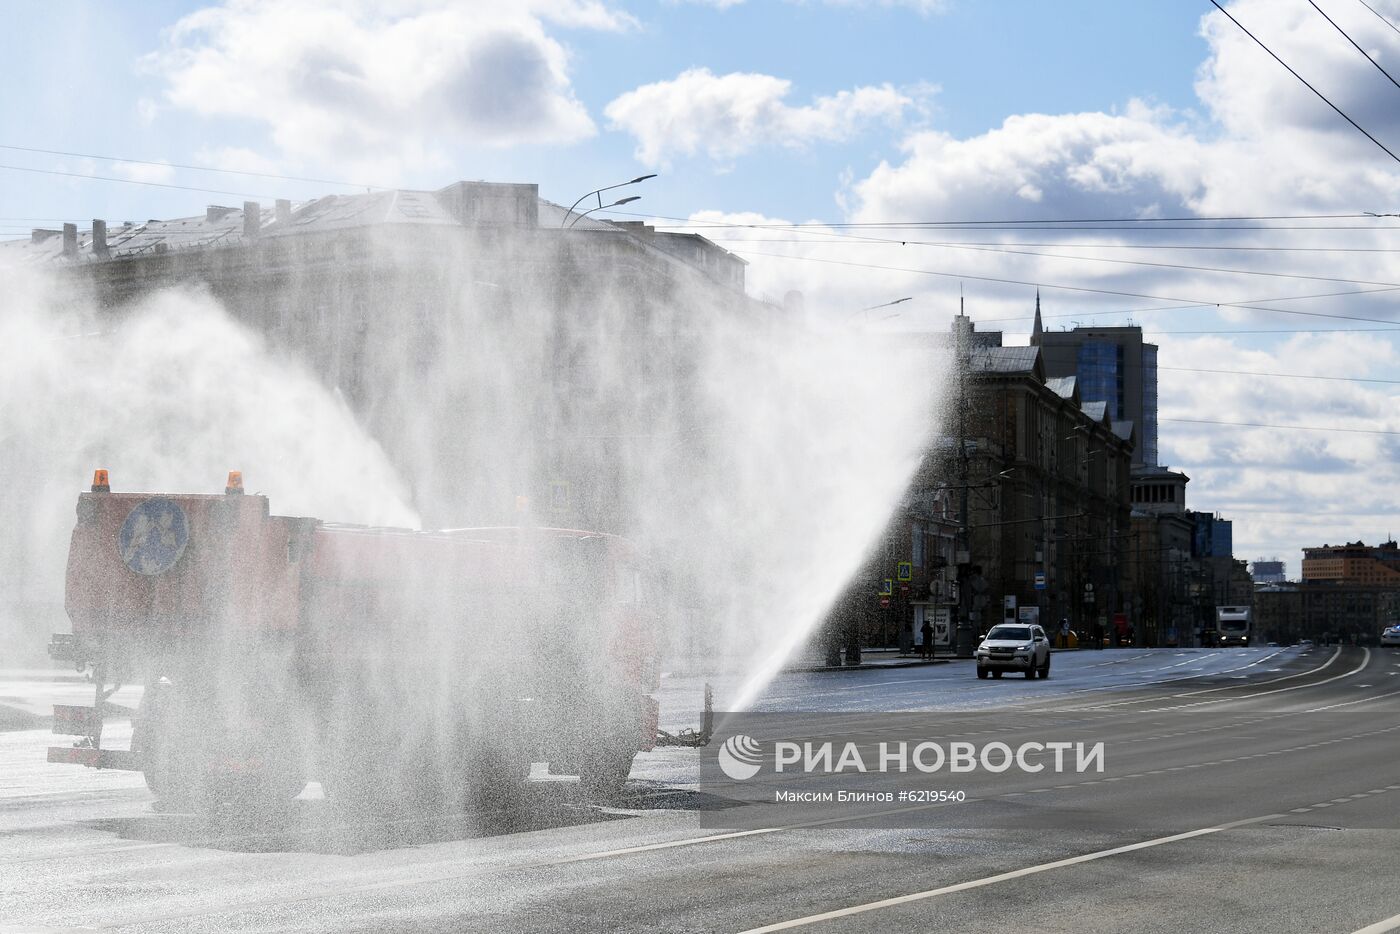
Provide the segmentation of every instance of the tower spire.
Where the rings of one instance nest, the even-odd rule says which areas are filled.
[[[1043,332],[1041,313],[1039,289],[1037,287],[1036,296],[1035,315],[1031,342],[1032,346],[1039,346]]]

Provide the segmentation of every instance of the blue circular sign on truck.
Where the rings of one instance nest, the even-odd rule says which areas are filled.
[[[134,508],[124,521],[118,536],[118,547],[123,562],[134,572],[148,576],[162,574],[177,562],[188,542],[188,523],[182,508],[171,499],[153,498],[144,501]]]

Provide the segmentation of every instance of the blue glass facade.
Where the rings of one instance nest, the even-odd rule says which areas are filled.
[[[1192,514],[1194,519],[1194,557],[1232,557],[1232,521],[1220,519],[1209,513],[1196,512]]]
[[[1082,399],[1086,402],[1105,402],[1110,417],[1119,419],[1123,418],[1123,349],[1120,344],[1097,340],[1085,340],[1080,344],[1077,354],[1077,380]]]
[[[1141,329],[1134,326],[1091,328],[1078,327],[1066,332],[1043,332],[1033,335],[1033,346],[1040,346],[1048,377],[1075,376],[1079,396],[1084,403],[1104,403],[1107,415],[1115,421],[1132,422],[1135,442],[1133,464],[1143,466],[1159,465],[1158,374],[1158,346],[1142,341]]]
[[[1158,396],[1157,367],[1157,345],[1144,343],[1142,347],[1142,359],[1143,379],[1142,385],[1143,405],[1142,424],[1138,426],[1142,463],[1151,466],[1158,464],[1158,425],[1157,418]]]

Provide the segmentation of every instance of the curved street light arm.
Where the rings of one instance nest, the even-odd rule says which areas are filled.
[[[655,172],[634,178],[628,181],[604,187],[588,192],[575,201],[567,211],[565,217],[561,222],[561,227],[573,225],[568,223],[570,217],[581,202],[592,196],[596,196],[598,200],[598,206],[590,210],[598,210],[604,207],[601,201],[601,192],[636,184],[658,176]]]
[[[577,222],[593,212],[603,209],[620,206],[640,199],[640,196],[632,196],[620,199],[606,205],[601,204],[597,207],[578,213],[574,220],[567,225],[570,230]]]

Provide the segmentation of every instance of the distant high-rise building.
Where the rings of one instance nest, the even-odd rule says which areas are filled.
[[[1137,430],[1138,442],[1133,454],[1134,466],[1154,466],[1158,464],[1157,381],[1157,345],[1143,342],[1141,327],[1079,327],[1066,331],[1044,331],[1042,324],[1038,293],[1031,345],[1040,347],[1047,378],[1074,376],[1083,402],[1105,402],[1111,419],[1133,422]]]
[[[1232,557],[1232,521],[1223,519],[1218,515],[1206,512],[1193,512],[1191,516],[1195,527],[1194,533],[1193,552],[1197,557],[1207,558]]]
[[[1394,540],[1368,547],[1361,541],[1335,546],[1326,545],[1303,549],[1302,577],[1305,582],[1329,581],[1341,584],[1374,585],[1400,588],[1400,548]]]
[[[1255,583],[1269,584],[1286,582],[1286,572],[1284,562],[1276,558],[1270,559],[1258,558],[1251,564],[1251,576]]]

